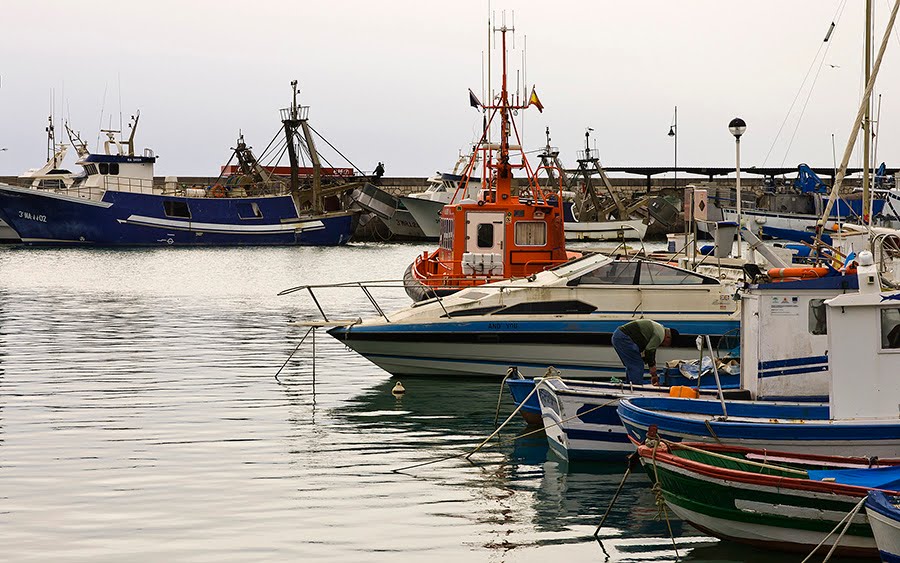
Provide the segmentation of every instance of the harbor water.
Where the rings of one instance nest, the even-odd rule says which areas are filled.
[[[407,394],[397,399],[390,392],[396,381],[321,331],[298,346],[307,329],[298,321],[321,318],[308,294],[275,295],[290,286],[372,279],[398,279],[414,256],[431,245],[352,245],[335,248],[154,249],[136,250],[0,248],[0,541],[4,561],[555,561],[675,561],[669,524],[682,561],[798,561],[801,557],[757,550],[711,539],[675,519],[661,519],[649,481],[643,474],[631,476],[597,542],[592,535],[624,473],[624,464],[568,465],[548,451],[544,435],[516,438],[526,427],[516,419],[501,434],[502,443],[466,459],[456,458],[399,472],[393,470],[469,451],[493,430],[499,387],[498,380],[403,379]],[[352,289],[317,291],[324,310],[335,319],[375,314],[361,291]],[[374,293],[380,305],[389,311],[409,304],[402,289],[382,288]],[[513,410],[510,399],[503,393],[500,420]]]

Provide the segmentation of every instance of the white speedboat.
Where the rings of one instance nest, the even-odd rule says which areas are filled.
[[[349,322],[331,329],[330,334],[386,371],[396,375],[416,374],[429,375],[502,376],[509,366],[518,366],[522,374],[531,377],[543,374],[550,364],[578,378],[607,378],[625,373],[621,362],[611,345],[612,331],[628,321],[648,317],[680,332],[675,346],[658,350],[658,362],[694,356],[696,335],[710,334],[714,342],[739,327],[738,303],[734,300],[737,284],[662,263],[645,260],[617,260],[595,252],[552,269],[521,278],[464,289],[447,297],[424,300],[400,311],[369,320]]]

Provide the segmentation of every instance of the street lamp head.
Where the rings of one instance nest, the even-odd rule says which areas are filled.
[[[670,131],[669,129],[668,135],[669,137],[673,137],[676,135],[675,128],[674,126],[670,126]]]
[[[742,136],[746,129],[746,124],[744,120],[740,118],[734,118],[729,122],[728,128],[732,135],[737,139],[738,139]]]

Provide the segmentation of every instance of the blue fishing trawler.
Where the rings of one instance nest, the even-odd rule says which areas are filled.
[[[150,148],[135,155],[134,140],[139,114],[132,118],[130,138],[116,138],[117,131],[105,130],[104,154],[90,154],[76,135],[73,140],[80,157],[77,163],[84,171],[72,180],[53,189],[36,189],[32,186],[0,185],[0,218],[11,226],[26,245],[164,246],[293,245],[340,245],[348,242],[356,226],[357,211],[342,208],[341,195],[353,188],[358,177],[334,176],[324,180],[310,127],[307,123],[308,107],[298,106],[295,80],[292,106],[282,110],[284,145],[291,162],[289,177],[273,173],[274,168],[260,165],[241,137],[234,151],[238,166],[225,166],[235,174],[221,177],[211,186],[187,186],[176,183],[154,184],[153,168],[157,158]],[[297,156],[301,149],[310,156],[313,166],[302,179]]]

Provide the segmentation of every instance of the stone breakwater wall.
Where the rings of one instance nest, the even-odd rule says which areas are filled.
[[[645,178],[633,177],[609,177],[612,184],[621,194],[645,194],[649,191],[653,193],[676,187],[672,178],[654,178],[649,181]],[[378,185],[387,192],[396,196],[403,196],[418,192],[424,191],[428,184],[425,177],[383,177]],[[713,197],[721,191],[721,196],[726,197],[726,192],[735,188],[735,178],[718,178],[711,181],[703,178],[689,178],[678,178],[677,187],[681,188],[690,185],[708,189]],[[167,180],[191,186],[210,186],[216,183],[217,178],[198,176],[159,176],[154,179],[155,184],[163,185]],[[762,193],[765,189],[764,179],[758,177],[741,177],[742,189],[749,193]],[[860,186],[860,178],[847,178],[844,184],[844,191],[851,191]],[[0,183],[16,183],[16,176],[0,176]],[[527,185],[523,179],[514,180],[514,187]],[[594,179],[602,195],[603,188],[599,178]]]

